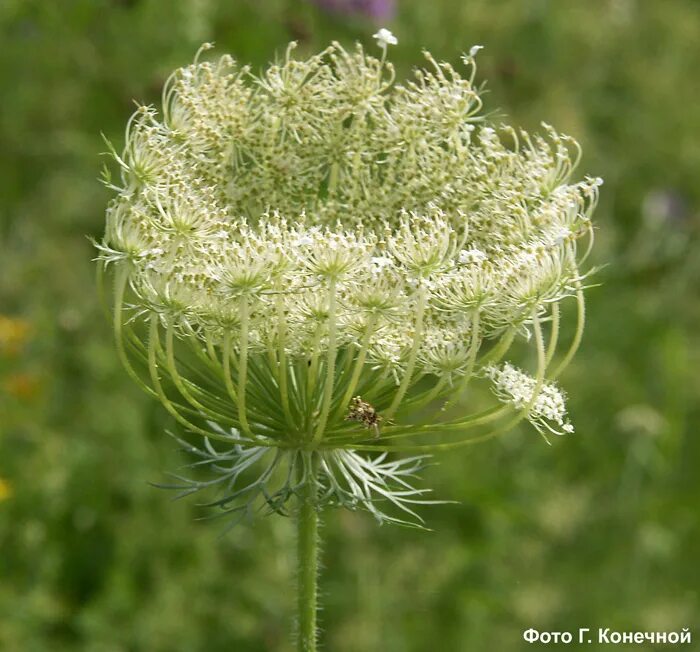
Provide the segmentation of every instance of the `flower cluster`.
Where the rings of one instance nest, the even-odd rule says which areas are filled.
[[[192,64],[174,72],[163,88],[162,111],[140,106],[127,125],[124,152],[110,151],[119,168],[118,178],[106,173],[105,182],[116,193],[107,210],[106,234],[98,245],[100,261],[115,268],[114,324],[120,352],[129,372],[189,430],[230,444],[230,439],[206,424],[213,422],[236,433],[236,445],[302,451],[405,450],[404,437],[411,437],[414,449],[429,450],[436,440],[414,442],[414,438],[461,432],[505,418],[528,416],[540,428],[549,423],[568,432],[561,396],[543,379],[557,375],[573,355],[583,328],[582,264],[592,243],[591,215],[597,201],[600,179],[570,180],[581,154],[577,143],[544,124],[541,136],[488,122],[481,113],[482,101],[474,79],[478,45],[463,57],[463,73],[426,53],[427,66],[406,83],[395,83],[393,66],[384,59],[394,36],[385,30],[376,35],[384,54],[379,60],[358,47],[350,52],[336,43],[309,59],[295,60],[291,43],[283,59],[257,76],[228,56],[203,62],[201,50]],[[491,411],[486,416],[431,419],[424,426],[411,415],[439,400],[451,404],[463,395],[469,380],[488,376],[511,411]],[[579,309],[575,339],[555,370],[551,368],[558,340],[560,301],[575,296]],[[531,378],[509,366],[493,371],[515,342],[537,349],[538,367]],[[383,420],[380,437],[346,416],[356,396]],[[463,445],[464,437],[438,446]]]
[[[564,393],[553,383],[543,383],[538,394],[534,395],[536,380],[508,362],[499,367],[490,365],[483,372],[493,381],[493,390],[496,396],[505,403],[509,403],[520,409],[532,404],[528,411],[528,419],[546,439],[546,432],[558,435],[573,433],[574,429],[566,416],[567,412]]]

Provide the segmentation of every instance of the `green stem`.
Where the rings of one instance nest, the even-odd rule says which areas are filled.
[[[238,416],[243,432],[246,436],[252,438],[251,430],[247,419],[246,408],[247,377],[248,363],[248,346],[249,324],[249,307],[247,297],[244,296],[241,301],[240,310],[241,329],[238,374],[237,402]]]
[[[528,416],[538,397],[544,384],[546,367],[545,362],[546,354],[540,321],[536,310],[532,310],[532,318],[534,337],[537,348],[537,371],[535,377],[535,385],[530,399],[527,404],[516,412],[514,416],[501,427],[478,436],[454,442],[449,442],[430,445],[401,446],[381,445],[361,445],[339,446],[337,448],[352,448],[352,450],[396,451],[421,453],[422,452],[430,452],[445,451],[488,440],[511,430],[521,421]],[[439,428],[439,424],[434,427]]]
[[[578,349],[580,345],[585,325],[585,304],[582,287],[577,283],[578,289],[576,294],[578,311],[577,316],[577,325],[573,340],[565,356],[550,376],[551,381],[556,379],[570,363]]]
[[[328,188],[328,197],[334,197],[337,185],[339,173],[339,166],[337,162],[333,161],[330,167],[329,179]]]
[[[357,388],[366,358],[371,338],[374,333],[374,328],[376,321],[376,316],[372,315],[369,319],[366,328],[355,363],[354,370],[343,397],[338,406],[338,417],[343,410],[347,410],[354,393]]]
[[[498,420],[513,410],[507,406],[499,405],[471,416],[453,421],[434,424],[399,426],[392,426],[382,429],[382,441],[394,440],[433,434],[438,432],[443,433],[460,432]],[[355,441],[363,441],[367,439],[366,434],[358,437],[357,433],[349,434],[347,430],[328,433],[327,440],[335,446],[344,446]]]
[[[287,424],[289,428],[295,429],[296,426],[289,407],[288,386],[288,370],[287,365],[286,342],[287,327],[282,294],[280,293],[277,298],[276,305],[279,331],[278,338],[278,377],[280,396],[284,415]]]
[[[178,371],[174,353],[174,330],[172,325],[168,325],[166,332],[166,348],[167,370],[176,387],[183,397],[195,408],[204,411],[208,409],[190,393]]]
[[[325,383],[324,388],[322,406],[317,428],[312,440],[314,443],[318,443],[321,439],[325,431],[330,409],[335,379],[335,367],[337,352],[336,291],[336,281],[334,278],[330,280],[329,289],[329,319],[328,350]]]
[[[478,310],[474,312],[471,325],[472,333],[468,362],[462,381],[457,389],[454,393],[452,399],[446,403],[443,409],[446,410],[456,404],[466,391],[472,376],[476,362],[478,351],[480,347],[479,337],[480,325],[480,316]]]
[[[552,307],[551,330],[550,337],[545,360],[545,366],[548,368],[555,353],[558,341],[560,317],[559,305],[555,303]]]
[[[403,379],[386,414],[386,419],[391,419],[394,415],[400,404],[410,384],[423,335],[423,323],[426,301],[426,291],[424,287],[420,287],[416,309],[415,328],[413,342]]]
[[[308,422],[306,425],[309,429],[309,434],[312,434],[311,428],[313,427],[313,412],[315,404],[315,394],[319,363],[321,331],[321,323],[316,326],[312,343],[312,351],[311,358],[306,373],[306,390],[305,394],[306,400],[305,410],[307,411],[307,416]]]
[[[431,389],[409,400],[404,402],[403,406],[400,412],[405,415],[420,409],[432,401],[443,391],[444,387],[448,384],[449,380],[447,376],[442,376],[433,386]]]
[[[231,373],[231,358],[232,354],[231,335],[227,331],[224,335],[222,350],[223,350],[223,369],[224,383],[230,398],[234,404],[237,404],[237,395],[233,383]]]
[[[298,652],[317,652],[317,594],[318,560],[319,547],[318,542],[318,533],[319,519],[316,502],[316,495],[317,491],[315,473],[312,464],[311,473],[307,473],[301,492],[299,509],[297,517],[297,548],[298,613],[298,635],[297,648]]]
[[[516,327],[511,327],[503,335],[500,340],[479,362],[479,367],[482,368],[490,364],[497,365],[509,349],[513,342],[516,332]]]
[[[130,377],[145,391],[152,396],[156,396],[154,390],[145,383],[136,372],[130,362],[126,351],[123,326],[122,322],[125,292],[128,282],[129,274],[128,269],[121,266],[118,270],[115,282],[115,290],[113,316],[113,327],[118,355],[121,362]]]
[[[158,316],[153,312],[150,321],[148,352],[148,366],[154,391],[161,402],[166,409],[175,419],[179,423],[192,432],[202,435],[211,439],[218,439],[229,442],[228,438],[203,429],[194,424],[180,414],[176,406],[167,396],[161,383],[158,371],[158,353],[160,350],[160,346],[158,330]]]

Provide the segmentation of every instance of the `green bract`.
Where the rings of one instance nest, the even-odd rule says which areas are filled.
[[[175,72],[165,84],[161,112],[141,106],[127,124],[125,150],[115,157],[121,177],[106,182],[114,191],[99,259],[115,268],[114,326],[120,351],[131,374],[190,432],[206,437],[203,446],[192,449],[214,472],[213,480],[181,482],[185,492],[216,484],[229,488],[218,505],[240,511],[258,497],[279,512],[313,472],[319,483],[317,501],[364,507],[384,518],[374,501],[383,498],[405,509],[421,496],[405,482],[421,461],[390,462],[382,454],[396,449],[423,452],[465,445],[505,431],[526,417],[542,432],[570,432],[562,393],[550,382],[573,356],[583,329],[582,262],[592,242],[591,214],[597,200],[600,179],[569,180],[581,154],[576,143],[545,125],[542,136],[489,124],[480,113],[482,103],[474,81],[476,48],[463,57],[464,74],[426,54],[428,66],[406,84],[395,84],[392,64],[336,44],[304,61],[292,59],[293,43],[284,60],[257,76],[225,55],[213,63],[199,60]],[[491,383],[502,405],[470,416],[438,408],[453,405],[471,380]],[[579,309],[576,336],[561,360],[553,367],[559,332],[559,302],[575,296]],[[502,362],[515,339],[534,349],[537,366],[530,375]],[[347,418],[353,401],[364,408]]]

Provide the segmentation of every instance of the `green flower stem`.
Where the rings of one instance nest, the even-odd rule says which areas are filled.
[[[445,375],[435,382],[432,388],[417,396],[413,397],[409,400],[405,401],[400,411],[401,415],[406,415],[424,407],[436,398],[444,389],[449,383],[449,377]]]
[[[167,400],[171,408],[177,411],[180,416],[175,418],[183,425],[191,424],[182,414],[187,414],[197,418],[206,413],[212,418],[219,420],[223,424],[228,423],[240,430],[240,424],[237,420],[235,413],[228,415],[224,412],[226,405],[221,403],[218,398],[209,394],[190,381],[180,378],[181,383],[187,384],[189,394],[194,391],[204,403],[201,403],[203,409],[196,409],[168,398],[157,375],[153,380],[154,369],[160,371],[175,384],[176,388],[181,391],[173,374],[178,375],[176,370],[171,370],[167,358],[167,351],[163,351],[160,345],[157,326],[153,340],[155,351],[153,360],[151,360],[150,344],[145,361],[149,367],[153,383],[157,390],[155,394],[160,400]],[[256,425],[260,428],[274,433],[283,428],[284,423],[275,421],[265,417]],[[224,441],[231,441],[211,433],[205,436],[212,438],[218,438]],[[253,440],[240,439],[241,443],[253,443]],[[198,428],[196,432],[203,434],[209,431]],[[256,445],[260,442],[259,438],[255,440]],[[268,442],[263,445],[269,446],[273,444]],[[189,403],[189,397],[184,397]],[[192,431],[192,425],[187,427]]]
[[[568,365],[571,361],[578,349],[582,339],[585,323],[585,303],[583,293],[580,282],[576,282],[578,288],[576,297],[578,310],[577,319],[577,328],[572,342],[568,351],[555,370],[550,376],[551,381],[556,379]]]
[[[160,347],[158,331],[158,319],[157,315],[153,314],[150,321],[148,353],[148,364],[153,388],[157,396],[168,412],[182,425],[192,432],[202,435],[211,439],[216,439],[230,442],[229,438],[204,430],[191,422],[182,416],[173,403],[166,395],[161,383],[158,373],[157,354]]]
[[[588,242],[586,250],[584,254],[578,264],[580,268],[587,260],[592,250],[594,244],[595,238],[593,226],[590,221],[587,228],[588,238]]]
[[[479,347],[480,319],[478,309],[473,313],[472,322],[472,334],[470,346],[469,358],[466,369],[463,376],[463,379],[454,395],[452,399],[445,404],[444,409],[452,407],[465,393],[472,376],[476,362]]]
[[[363,370],[371,338],[374,333],[374,329],[376,321],[376,316],[372,315],[369,319],[366,328],[355,363],[354,369],[346,390],[341,401],[339,402],[336,416],[340,416],[344,410],[347,410],[354,393],[357,388],[362,370]]]
[[[288,379],[288,373],[285,343],[286,335],[286,317],[284,313],[284,304],[282,294],[279,294],[276,301],[279,331],[278,354],[278,379],[281,402],[285,419],[289,428],[296,429],[296,424],[292,416],[289,404]]]
[[[230,333],[225,333],[222,346],[223,352],[223,370],[224,382],[228,393],[232,401],[237,404],[237,397],[235,388],[233,384],[231,373],[231,360],[232,350]]]
[[[218,366],[218,361],[213,363],[221,373],[229,396],[239,412],[238,419],[243,428],[243,423],[240,416],[241,404],[239,394],[242,387],[248,392],[255,390],[256,397],[261,400],[274,401],[274,396],[264,386],[260,381],[259,372],[256,372],[255,366],[251,364],[246,353],[245,360],[245,381],[241,382],[242,366],[241,368],[242,357],[238,355],[238,370],[235,380],[232,372],[231,363],[234,358],[234,353],[230,333],[225,333],[223,341],[222,350],[223,364]],[[270,423],[274,422],[279,426],[284,426],[283,421],[270,418],[271,411],[266,414],[247,408],[244,396],[243,405],[246,416],[249,412],[257,423]],[[234,386],[234,379],[238,386],[238,392]],[[248,374],[249,368],[252,373]]]
[[[509,426],[493,430],[483,434],[453,442],[442,443],[426,445],[404,446],[400,446],[361,444],[339,445],[335,447],[339,449],[380,453],[383,452],[406,452],[413,453],[430,454],[442,451],[452,450],[487,441],[506,433],[513,427],[509,423]]]
[[[236,410],[232,407],[231,403],[218,394],[213,394],[199,386],[192,381],[182,378],[182,382],[185,384],[192,396],[198,398],[206,408],[223,415],[225,419],[233,419],[235,427],[239,426]],[[199,377],[205,384],[214,380],[218,382],[225,377],[222,364],[208,356],[201,347],[190,342],[190,348],[204,366],[205,370],[187,364],[183,365],[189,373]],[[248,412],[253,415],[256,425],[268,427],[274,430],[283,430],[286,424],[280,419],[276,419],[274,413],[262,414],[258,411],[252,410],[249,406]],[[211,372],[214,376],[208,376],[204,370]]]
[[[535,375],[535,384],[529,402],[515,413],[511,419],[503,426],[481,435],[457,441],[427,445],[401,446],[381,445],[359,445],[337,446],[341,448],[350,448],[354,450],[377,451],[399,451],[413,453],[429,453],[454,449],[488,440],[510,431],[524,419],[528,416],[539,395],[545,380],[546,364],[545,366],[546,353],[540,321],[535,308],[532,313],[533,332],[537,350],[537,371]],[[439,425],[434,428],[437,431]]]
[[[298,619],[298,635],[297,648],[298,652],[317,652],[317,589],[319,545],[318,536],[319,518],[316,502],[317,487],[314,467],[312,462],[311,473],[307,474],[301,491],[299,509],[297,517],[297,545]]]
[[[114,288],[114,297],[113,326],[117,351],[120,360],[126,370],[128,375],[147,393],[153,397],[157,397],[156,392],[143,381],[132,367],[126,352],[124,333],[122,323],[122,313],[126,288],[129,276],[129,271],[126,266],[118,267]]]
[[[313,423],[311,412],[313,411],[316,383],[318,375],[320,343],[322,327],[320,323],[316,326],[313,338],[311,358],[306,371],[306,381],[305,404],[304,409],[306,410],[308,423],[305,425],[310,429]]]
[[[545,366],[548,368],[551,362],[557,347],[559,331],[560,317],[559,305],[555,303],[552,307],[551,328],[550,338],[545,359]]]
[[[416,315],[414,339],[403,379],[387,412],[386,418],[391,419],[394,415],[410,384],[423,335],[423,320],[426,304],[426,292],[425,287],[420,287],[416,310]]]
[[[331,197],[335,195],[339,174],[339,165],[337,161],[333,161],[330,167],[328,187],[328,196]]]
[[[211,333],[207,331],[205,340],[206,346],[206,350],[210,360],[217,368],[221,365],[220,364],[215,348]]]
[[[329,323],[328,346],[327,365],[322,406],[317,428],[312,441],[317,444],[321,439],[325,431],[331,405],[335,380],[335,367],[337,352],[337,340],[336,335],[337,331],[336,312],[336,281],[334,277],[329,284]]]
[[[405,427],[398,426],[385,429],[382,439],[390,439],[436,432],[448,432],[464,430],[496,421],[512,410],[509,406],[497,405],[493,407],[467,417],[460,418],[452,421],[440,422],[433,424],[426,424],[413,426],[409,425]]]
[[[404,427],[390,426],[381,430],[381,442],[442,433],[464,432],[469,429],[496,421],[514,411],[511,407],[498,405],[471,416],[453,421],[434,424],[416,425],[409,425]],[[341,446],[350,445],[354,442],[360,442],[368,440],[366,432],[356,433],[345,431],[336,431],[326,438],[335,445]]]
[[[248,437],[253,438],[247,418],[246,411],[246,401],[248,356],[249,314],[248,298],[244,296],[241,301],[240,310],[241,329],[239,362],[238,367],[238,380],[237,403],[239,420],[244,434]]]
[[[482,368],[490,364],[497,365],[510,348],[513,342],[517,329],[516,327],[510,327],[507,332],[503,335],[498,343],[489,351],[484,356],[479,362],[479,367]]]
[[[272,377],[279,383],[279,378],[278,374],[279,370],[279,365],[277,355],[277,348],[274,342],[271,338],[267,343],[265,348],[266,348],[268,362],[267,363],[271,372]]]
[[[205,411],[208,409],[189,392],[178,371],[174,351],[174,329],[172,325],[168,325],[166,332],[165,346],[167,362],[167,369],[176,387],[182,395],[194,408]]]

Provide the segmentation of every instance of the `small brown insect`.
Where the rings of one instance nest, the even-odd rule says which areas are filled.
[[[349,411],[345,419],[362,423],[369,429],[373,430],[375,439],[380,436],[379,425],[383,419],[376,411],[371,404],[363,400],[360,396],[356,396],[352,400],[349,407]]]

